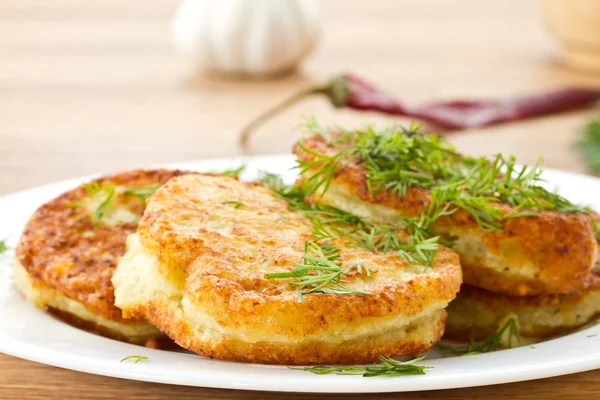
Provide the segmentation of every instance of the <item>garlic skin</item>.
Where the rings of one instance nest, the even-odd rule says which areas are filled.
[[[175,47],[182,53],[191,58],[199,68],[222,73],[238,75],[265,76],[279,74],[294,69],[304,57],[308,55],[316,44],[320,31],[320,19],[318,3],[314,0],[183,0],[175,14],[172,24],[172,37]]]

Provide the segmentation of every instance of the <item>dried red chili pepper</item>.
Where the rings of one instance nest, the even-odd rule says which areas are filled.
[[[391,96],[356,76],[346,74],[334,78],[326,84],[309,87],[294,95],[275,107],[269,110],[250,123],[242,132],[241,139],[242,145],[246,145],[249,136],[253,130],[267,119],[305,97],[316,94],[325,95],[336,108],[348,108],[364,111],[375,111],[392,115],[411,117],[434,125],[446,131],[483,127],[496,124],[550,114],[589,106],[600,98],[600,90],[568,88],[525,97],[511,97],[493,100],[454,100],[433,102],[415,106],[405,105],[397,101]]]

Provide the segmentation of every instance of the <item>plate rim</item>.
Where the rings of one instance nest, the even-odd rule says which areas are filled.
[[[376,393],[452,389],[525,381],[587,371],[600,368],[600,349],[584,360],[577,360],[559,365],[548,363],[535,370],[521,366],[511,371],[496,372],[493,376],[489,373],[475,379],[467,376],[455,377],[450,382],[447,377],[432,373],[422,376],[370,379],[366,383],[361,375],[352,377],[328,375],[315,375],[305,372],[300,380],[298,375],[292,379],[300,381],[298,385],[290,384],[288,378],[276,383],[270,382],[266,386],[262,380],[249,377],[237,383],[224,382],[229,376],[225,375],[220,379],[202,379],[196,382],[185,381],[187,375],[182,375],[181,379],[168,375],[164,377],[144,373],[139,364],[128,365],[124,364],[110,365],[100,359],[90,363],[89,358],[54,349],[44,349],[41,353],[39,347],[30,343],[17,340],[7,335],[0,324],[0,352],[20,358],[70,370],[117,378],[165,384],[243,390],[309,393]],[[270,154],[235,157],[222,157],[153,165],[138,169],[165,168],[176,168],[196,170],[208,170],[210,164],[239,164],[259,160],[277,164],[293,161],[293,156],[289,154]],[[81,182],[102,174],[92,174],[80,177],[65,179],[17,191],[0,196],[0,205],[24,197],[34,196],[39,192],[55,192],[63,187],[74,186]],[[574,178],[589,180],[600,187],[600,178],[566,171],[556,170],[548,168],[543,172],[564,179]],[[577,333],[585,333],[589,330],[600,333],[600,327],[592,328]],[[497,352],[474,356],[488,358]],[[576,333],[565,337],[544,342],[547,343],[571,337]],[[105,340],[111,340],[82,331],[78,331],[83,334],[92,335]],[[522,349],[516,348],[500,351],[504,353]],[[413,379],[409,384],[405,384],[406,378]],[[330,386],[333,381],[339,381],[340,383]],[[161,350],[144,349],[153,352]],[[202,169],[202,164],[207,164],[206,168]],[[374,386],[368,382],[378,382]],[[422,380],[422,384],[414,384]]]

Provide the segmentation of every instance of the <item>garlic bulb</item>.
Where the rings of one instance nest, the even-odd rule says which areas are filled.
[[[293,69],[313,48],[319,33],[319,14],[316,0],[183,0],[175,15],[172,26],[173,41],[177,49],[194,60],[200,68],[231,74],[254,75],[270,75],[280,73]]]

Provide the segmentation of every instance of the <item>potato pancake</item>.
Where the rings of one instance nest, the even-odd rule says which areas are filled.
[[[519,184],[509,175],[502,174],[505,169],[518,172],[513,160],[499,156],[494,160],[467,158],[459,154],[448,144],[439,138],[397,128],[382,133],[352,132],[325,135],[317,134],[305,137],[295,147],[301,173],[298,185],[317,187],[313,193],[312,201],[342,209],[368,220],[403,227],[411,217],[415,226],[427,225],[427,232],[449,242],[460,257],[465,283],[499,293],[514,296],[548,294],[563,294],[581,291],[588,275],[596,260],[597,246],[591,218],[583,208],[571,204],[566,200],[535,185],[539,178],[539,168],[520,170]],[[428,225],[426,213],[437,205],[443,214]]]
[[[127,236],[134,233],[145,208],[146,199],[160,186],[170,179],[184,173],[176,170],[139,170],[103,177],[69,191],[40,207],[32,216],[26,226],[16,250],[15,281],[20,290],[30,302],[70,323],[109,337],[138,344],[156,345],[156,339],[164,336],[158,329],[141,319],[125,319],[114,303],[114,291],[111,280],[118,261],[125,252]]]
[[[340,232],[344,227],[333,225],[339,237],[331,237],[303,212],[291,209],[288,203],[262,184],[241,182],[235,178],[204,175],[188,175],[175,178],[159,189],[149,201],[137,233],[129,237],[127,253],[121,260],[112,279],[115,289],[116,305],[122,309],[125,317],[145,318],[166,333],[178,344],[201,355],[227,360],[275,364],[356,363],[376,361],[379,356],[414,355],[428,350],[442,336],[446,315],[445,307],[455,296],[461,282],[461,273],[457,255],[449,249],[440,248],[430,268],[406,263],[394,252],[375,252],[360,246]],[[300,295],[306,289],[292,286],[299,279],[320,279],[336,272],[339,279],[313,293]],[[296,270],[296,279],[278,277]],[[316,243],[316,233],[328,238]],[[303,266],[309,266],[308,271],[299,273]]]
[[[529,341],[537,341],[567,332],[592,322],[600,313],[600,273],[595,270],[586,278],[583,290],[575,294],[510,297],[497,294],[464,284],[456,299],[452,301],[448,308],[448,316],[445,337],[457,340],[482,339],[494,332],[506,317],[510,316],[518,322],[520,336]]]

